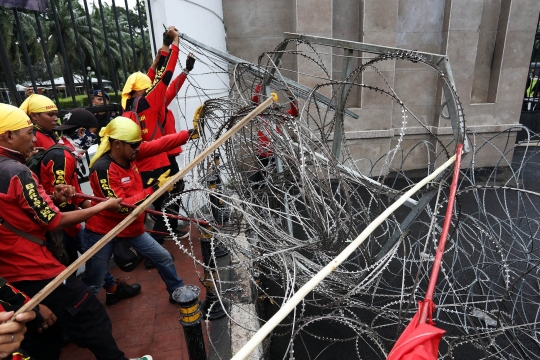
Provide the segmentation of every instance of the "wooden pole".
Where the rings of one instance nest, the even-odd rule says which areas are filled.
[[[185,216],[176,215],[165,213],[165,216],[174,219],[191,222],[195,222],[203,226],[207,226],[210,224],[206,221],[193,218],[183,217]],[[109,199],[106,198],[97,197],[85,194],[75,193],[73,197],[82,199],[89,200],[96,202],[104,202]],[[146,213],[162,216],[164,213],[155,210],[145,209]],[[121,202],[119,206],[126,207],[131,209],[135,209],[139,206]]]
[[[220,138],[213,143],[192,160],[189,164],[172,177],[161,187],[149,197],[121,222],[116,226],[99,241],[68,267],[46,286],[28,302],[19,309],[11,319],[13,321],[16,315],[30,310],[34,308],[65,280],[104,246],[126,228],[158,198],[162,195],[178,181],[181,179],[208,156],[209,156],[231,137],[250,121],[265,109],[278,100],[277,94],[272,93],[272,96],[268,98],[229,130]]]

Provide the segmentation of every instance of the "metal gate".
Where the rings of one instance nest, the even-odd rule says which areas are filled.
[[[21,8],[8,7],[0,0],[0,102],[19,105],[24,101],[26,88],[31,88],[36,93],[41,93],[48,96],[55,101],[59,109],[64,109],[91,105],[90,97],[94,89],[101,89],[110,92],[112,102],[119,102],[119,91],[129,74],[136,71],[147,71],[151,54],[145,5],[144,0],[137,0],[136,4],[130,9],[126,0],[120,6],[111,0],[106,3],[101,0],[93,1],[89,5],[87,0],[33,0],[9,1],[10,5],[19,1]],[[44,11],[30,10],[32,1],[42,3]]]
[[[539,18],[531,58],[530,66],[524,93],[524,97],[520,119],[520,123],[537,134],[540,134],[540,16]],[[517,141],[522,141],[527,139],[528,133],[524,130],[517,134]]]

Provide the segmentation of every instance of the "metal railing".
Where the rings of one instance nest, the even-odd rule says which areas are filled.
[[[147,71],[151,59],[145,1],[139,0],[133,10],[129,8],[126,0],[120,6],[113,0],[109,6],[100,0],[89,5],[87,0],[42,0],[47,8],[45,12],[0,6],[0,16],[5,23],[12,23],[13,26],[0,27],[0,102],[19,105],[24,101],[26,88],[32,88],[33,92],[45,94],[55,101],[59,109],[64,109],[81,106],[81,97],[88,98],[87,105],[91,105],[90,97],[94,89],[101,89],[115,95],[116,99],[127,76],[134,71]]]

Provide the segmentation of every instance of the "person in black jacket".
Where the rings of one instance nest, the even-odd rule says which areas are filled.
[[[109,95],[105,91],[98,89],[99,90],[94,90],[91,98],[92,100],[92,106],[96,107],[99,106],[107,105],[110,103],[110,99]],[[99,134],[99,131],[104,127],[114,118],[113,114],[109,111],[103,112],[98,112],[94,114],[98,122],[98,126],[96,134]]]

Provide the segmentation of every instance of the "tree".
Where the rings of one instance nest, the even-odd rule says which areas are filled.
[[[28,75],[29,71],[23,53],[22,42],[19,35],[12,8],[0,7],[0,32],[3,39],[7,54],[9,60],[15,77],[15,81],[19,82],[23,82],[17,74],[25,74],[24,79],[29,79]],[[36,26],[35,19],[32,14],[25,11],[18,11],[18,15],[22,31],[29,55],[31,64],[43,60],[43,55],[39,38],[35,30]]]
[[[76,1],[62,0],[50,0],[54,1],[58,19],[59,27],[57,28],[51,8],[47,13],[44,18],[48,21],[44,21],[44,31],[50,39],[47,45],[50,59],[56,56],[63,61],[60,62],[66,85],[72,83],[72,79],[67,74],[82,74],[82,69],[92,65],[93,54],[92,51],[92,43],[84,9],[80,3]],[[100,32],[96,29],[94,32],[94,39],[98,48],[103,49],[101,41]],[[61,50],[60,41],[63,41],[65,51],[67,60],[67,65],[63,60],[63,55]],[[82,59],[79,55],[79,49],[79,45],[82,53]],[[70,3],[73,11],[73,19],[70,10]],[[58,35],[57,29],[59,29],[61,38]]]
[[[67,73],[81,75],[87,66],[95,70],[99,66],[103,78],[118,79],[119,83],[125,80],[121,55],[124,54],[127,75],[135,71],[144,70],[144,49],[141,31],[145,31],[144,40],[147,45],[147,58],[151,59],[145,6],[144,1],[140,0],[138,6],[133,9],[126,9],[120,6],[113,7],[105,2],[101,8],[94,2],[90,4],[91,8],[90,20],[92,27],[92,38],[88,19],[83,4],[76,0],[49,0],[54,2],[58,18],[58,27],[51,9],[38,15],[45,39],[38,38],[34,12],[18,10],[18,13],[31,60],[31,66],[38,82],[49,80],[43,53],[41,42],[45,40],[48,56],[55,66],[56,73],[60,70],[67,84],[73,80]],[[0,6],[0,33],[3,38],[14,75],[18,82],[22,83],[30,79],[20,43],[12,9]],[[133,56],[132,44],[127,19],[131,22],[135,56]],[[64,60],[60,45],[63,41],[67,61]],[[94,57],[93,40],[97,54]],[[105,34],[109,40],[106,45]],[[120,30],[116,29],[117,20]],[[69,8],[73,10],[73,18]],[[0,69],[0,77],[4,70]]]
[[[129,19],[129,23],[131,24],[133,38],[135,53],[135,57],[129,57],[127,66],[130,73],[137,71],[145,71],[144,64],[144,54],[143,37],[141,32],[145,32],[144,39],[146,43],[147,59],[152,58],[150,53],[149,38],[147,34],[148,29],[146,17],[145,2],[138,0],[138,6],[134,6],[134,10],[118,7],[117,10],[123,19]],[[129,36],[125,41],[128,41],[131,49],[131,40]],[[138,13],[139,8],[141,11],[142,24]],[[128,29],[127,24],[125,29]]]

